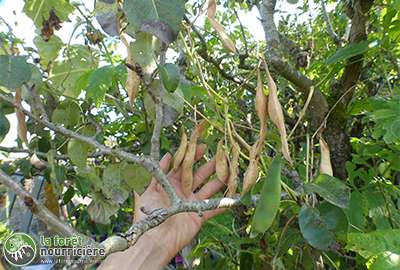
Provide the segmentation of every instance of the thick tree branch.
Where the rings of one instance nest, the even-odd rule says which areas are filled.
[[[129,245],[134,245],[141,235],[147,231],[159,225],[172,216],[179,213],[188,212],[197,212],[201,215],[205,211],[207,211],[222,208],[230,208],[236,206],[241,203],[240,198],[236,197],[237,198],[224,198],[212,199],[201,201],[181,201],[180,203],[173,205],[169,208],[165,209],[157,209],[153,211],[144,219],[132,225],[132,226],[126,233],[121,236],[125,237],[129,241]]]
[[[344,113],[353,96],[354,91],[359,80],[363,67],[363,55],[358,55],[349,59],[347,63],[343,74],[339,82],[338,87],[332,87],[331,94],[334,100],[339,100],[334,106],[333,110],[328,119],[324,134],[330,147],[332,164],[335,176],[344,180],[347,178],[345,162],[351,158],[351,147],[348,133],[346,127],[347,122]],[[357,43],[367,39],[367,33],[368,13],[373,4],[373,0],[357,0],[349,2],[349,7],[352,18],[349,40],[349,44]]]
[[[281,55],[280,50],[282,50],[279,35],[274,20],[276,0],[263,0],[260,7],[260,14],[262,18],[262,24],[264,29],[267,46],[266,55],[266,59],[277,72],[283,77],[295,85],[305,98],[309,95],[310,88],[314,85],[313,81],[286,62]],[[319,89],[315,88],[314,94],[311,100],[308,112],[308,115],[311,120],[311,126],[314,128],[318,127],[323,120],[325,115],[328,110],[328,105],[326,99]]]
[[[9,97],[1,93],[0,94],[0,99],[4,100],[23,112],[26,115],[30,117],[39,123],[43,125],[57,133],[61,134],[67,137],[76,139],[82,142],[84,142],[98,149],[103,153],[118,157],[124,160],[136,163],[141,165],[148,170],[151,175],[155,177],[164,189],[168,195],[172,203],[176,203],[181,200],[178,196],[173,188],[169,182],[166,175],[162,171],[158,164],[158,162],[149,157],[143,156],[138,156],[124,151],[120,149],[113,149],[101,144],[91,137],[84,136],[80,134],[65,128],[61,126],[56,125],[46,120],[40,118],[34,115],[29,111],[24,108]]]

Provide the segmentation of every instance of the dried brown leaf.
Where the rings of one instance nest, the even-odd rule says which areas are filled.
[[[181,138],[180,146],[179,147],[175,154],[173,164],[173,170],[177,170],[182,163],[184,159],[186,151],[188,144],[187,136],[184,130],[183,130]]]
[[[229,176],[229,167],[227,159],[227,156],[224,149],[223,143],[222,139],[221,142],[220,140],[217,147],[216,158],[216,173],[218,180],[219,180],[225,184]]]
[[[267,64],[264,62],[268,80],[269,93],[268,102],[268,111],[271,119],[278,129],[280,134],[281,141],[282,147],[281,151],[285,159],[291,164],[293,163],[291,158],[288,144],[284,118],[282,107],[279,101],[277,93],[277,87],[274,81],[269,72]]]
[[[324,140],[321,135],[319,142],[321,150],[320,172],[322,174],[326,174],[332,176],[333,176],[333,171],[330,158],[330,152],[329,147],[325,140]]]
[[[25,143],[26,144],[28,144],[27,135],[27,128],[25,118],[25,114],[21,111],[17,109],[16,108],[16,113],[18,125],[17,124],[18,131],[18,135],[21,141]],[[15,98],[16,103],[20,105],[22,104],[21,91],[21,89],[16,89]]]

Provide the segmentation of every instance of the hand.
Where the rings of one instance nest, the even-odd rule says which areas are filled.
[[[148,235],[157,234],[162,230],[164,237],[167,237],[168,247],[166,251],[173,257],[185,246],[190,242],[199,231],[204,222],[224,210],[218,209],[219,210],[207,211],[201,216],[197,213],[181,213],[168,218],[165,222],[158,226],[156,231],[152,230],[147,233]],[[216,163],[214,158],[203,165],[194,173],[193,190],[191,194],[186,197],[183,193],[181,185],[181,179],[182,169],[178,168],[176,172],[172,171],[168,172],[172,159],[172,155],[168,153],[160,160],[160,166],[164,173],[168,173],[169,180],[179,196],[185,200],[203,200],[211,197],[226,185],[220,181],[215,179],[205,183],[208,178],[215,173],[215,169]],[[150,212],[155,209],[162,208],[168,208],[170,205],[169,198],[161,186],[153,179],[152,183],[141,196],[135,195],[135,220],[136,222],[142,219],[146,216],[140,209],[144,208],[146,212]],[[203,157],[206,145],[198,145],[196,152],[196,162]]]
[[[163,269],[174,256],[185,246],[192,240],[199,231],[204,222],[216,215],[224,211],[222,208],[217,210],[207,211],[200,217],[198,213],[180,213],[169,218],[163,223],[147,232],[140,238],[136,244],[125,251],[112,254],[100,265],[99,269],[114,269],[121,270],[125,269],[136,270],[152,269],[151,270]],[[168,171],[172,159],[172,155],[168,153],[160,160],[160,166],[164,173],[168,173],[168,177],[172,185],[180,197],[185,200],[203,200],[211,197],[226,185],[217,179],[206,182],[215,172],[216,163],[214,158],[200,167],[194,174],[193,191],[190,195],[186,196],[183,194],[181,186],[181,175],[182,169],[178,167],[177,171]],[[146,217],[141,208],[147,212],[161,208],[168,208],[170,205],[169,198],[154,178],[151,183],[142,195],[135,194],[135,214],[134,221],[136,222]],[[204,155],[205,145],[198,145],[196,151],[196,161],[200,160]]]

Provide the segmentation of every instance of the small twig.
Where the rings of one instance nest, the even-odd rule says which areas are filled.
[[[158,209],[152,213],[142,220],[132,225],[132,226],[126,233],[121,235],[129,241],[129,245],[134,245],[141,235],[145,232],[161,224],[167,219],[172,216],[179,213],[186,212],[203,212],[216,209],[223,208],[230,208],[240,204],[241,202],[239,197],[234,198],[226,198],[212,199],[201,201],[182,201],[178,204],[174,205],[167,209]]]
[[[162,82],[161,81],[159,87],[152,89],[154,91],[152,92],[155,104],[156,117],[151,140],[151,156],[153,160],[160,160],[160,138],[163,125],[163,94],[165,90]],[[161,44],[160,61],[160,65],[161,67],[165,64],[166,60],[166,52],[168,48],[166,44]]]
[[[327,24],[327,30],[329,34],[337,45],[339,47],[341,47],[341,40],[339,36],[336,33],[333,28],[333,26],[330,18],[327,12],[324,0],[321,0],[321,3],[323,15]]]
[[[308,108],[310,102],[314,93],[314,88],[313,85],[310,89],[308,97],[302,110],[300,111],[299,116],[299,117],[293,128],[288,136],[288,140],[290,140],[290,139],[294,133],[297,127],[300,123],[305,115],[306,112]]]

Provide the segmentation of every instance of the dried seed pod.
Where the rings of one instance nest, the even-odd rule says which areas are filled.
[[[278,129],[280,134],[281,141],[282,147],[282,153],[285,159],[291,164],[293,163],[292,159],[291,159],[288,145],[287,136],[285,125],[283,112],[282,107],[279,101],[277,93],[277,87],[274,81],[269,72],[268,67],[264,60],[264,64],[267,75],[268,81],[269,92],[268,103],[268,111],[272,121]]]
[[[238,183],[237,179],[239,171],[239,147],[235,144],[232,149],[232,159],[230,163],[229,170],[229,175],[227,192],[227,196],[233,196],[236,192]]]
[[[181,175],[182,183],[183,194],[188,195],[194,190],[192,190],[193,186],[193,167],[195,160],[195,156],[198,138],[200,137],[204,130],[206,125],[206,121],[202,121],[196,128],[191,135],[188,146],[187,147],[185,156],[182,163],[182,177]]]
[[[216,1],[214,0],[210,0],[208,5],[208,9],[207,12],[208,18],[212,26],[216,31],[217,32],[224,47],[229,51],[233,53],[236,53],[237,51],[234,43],[226,33],[223,27],[219,22],[215,20],[216,8]]]
[[[139,92],[140,81],[140,77],[135,70],[129,68],[129,66],[135,66],[134,61],[132,55],[130,46],[125,36],[121,35],[121,40],[125,46],[127,50],[127,58],[126,62],[127,66],[128,66],[127,71],[127,79],[125,85],[126,90],[129,98],[129,102],[132,106],[136,97]]]
[[[44,189],[45,197],[45,202],[44,204],[54,215],[59,216],[60,209],[57,197],[51,184],[46,182],[45,185]]]
[[[182,163],[182,162],[184,159],[186,151],[188,145],[187,136],[184,130],[183,130],[181,138],[180,146],[179,147],[175,154],[173,162],[173,170],[177,170]]]
[[[18,135],[21,141],[25,143],[26,144],[28,144],[27,135],[27,128],[25,118],[25,114],[21,111],[17,109],[16,108],[16,113],[18,125]],[[16,103],[20,105],[21,105],[22,101],[21,94],[21,89],[17,88],[19,89],[16,89],[15,98]]]
[[[330,152],[328,144],[325,141],[321,135],[319,142],[321,150],[321,155],[320,170],[320,174],[326,174],[332,176],[333,176],[333,171],[330,158]]]
[[[260,72],[260,68],[257,71],[257,83],[256,94],[255,107],[258,117],[260,120],[260,137],[263,137],[266,131],[266,124],[268,113],[268,99],[263,90],[263,84]]]
[[[223,140],[219,141],[217,148],[216,157],[216,173],[218,180],[219,180],[225,184],[229,176],[229,168],[227,160],[227,156],[224,149],[223,144]]]
[[[258,178],[259,174],[258,153],[257,152],[259,142],[256,142],[252,147],[251,151],[250,152],[250,158],[248,167],[244,175],[242,195],[248,192],[251,188],[256,182]]]

